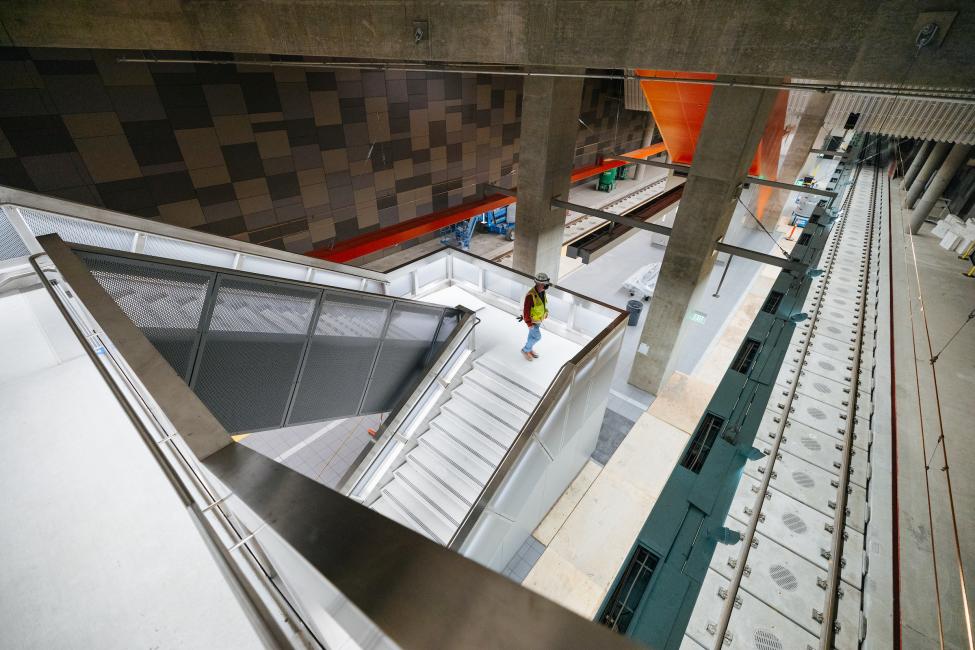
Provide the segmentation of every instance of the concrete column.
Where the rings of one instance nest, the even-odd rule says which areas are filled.
[[[910,187],[902,205],[907,208],[913,208],[920,197],[928,181],[944,160],[951,148],[951,144],[946,142],[935,143],[928,156]]]
[[[798,123],[784,158],[779,168],[777,179],[782,182],[794,183],[804,166],[817,139],[835,95],[824,93],[814,93],[808,99],[805,110]],[[766,229],[773,232],[786,205],[791,206],[794,196],[792,192],[781,190],[774,190],[765,207],[761,220]]]
[[[651,146],[654,137],[656,133],[656,125],[651,113],[645,130],[641,148],[645,148]],[[643,179],[647,172],[648,166],[646,165],[636,165],[635,178],[638,181]]]
[[[551,199],[557,197],[567,199],[577,134],[583,84],[582,78],[534,77],[525,78],[523,93],[517,193],[518,213],[514,244],[513,268],[532,275],[543,271],[553,279],[557,278],[565,223],[565,210],[550,207]]]
[[[902,190],[908,190],[917,176],[920,170],[932,148],[932,141],[924,141],[921,145],[913,159],[912,162],[904,176],[901,186]]]
[[[911,217],[910,229],[912,233],[916,234],[949,183],[962,165],[967,162],[972,150],[972,146],[967,144],[955,143],[948,154],[921,198],[917,203]]]
[[[641,340],[628,383],[655,395],[668,376],[679,333],[697,294],[703,292],[713,266],[715,257],[714,244],[726,231],[735,208],[743,179],[754,156],[776,98],[777,91],[750,88],[718,86],[714,88],[662,265],[657,285],[641,335]]]

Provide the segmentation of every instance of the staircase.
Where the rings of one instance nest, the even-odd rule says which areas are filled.
[[[477,359],[424,432],[418,438],[416,446],[395,470],[371,507],[382,514],[442,544],[447,544],[456,532],[544,392],[542,388],[496,361],[482,357]]]

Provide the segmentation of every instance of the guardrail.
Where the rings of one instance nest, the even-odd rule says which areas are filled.
[[[330,262],[176,226],[7,187],[0,185],[0,207],[6,215],[14,234],[22,240],[27,251],[32,254],[43,252],[35,237],[56,232],[65,240],[76,243],[267,275],[288,279],[381,293],[387,281],[384,274],[366,269]],[[4,237],[3,226],[0,222],[0,241]]]

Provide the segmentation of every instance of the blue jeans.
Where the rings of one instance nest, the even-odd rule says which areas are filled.
[[[536,324],[529,328],[528,338],[524,347],[523,347],[521,352],[530,353],[535,344],[541,339],[540,325]]]

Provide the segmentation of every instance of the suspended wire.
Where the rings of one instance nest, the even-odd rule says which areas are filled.
[[[785,256],[786,258],[790,258],[790,253],[783,248],[778,242],[778,241],[771,233],[761,222],[749,208],[746,204],[742,202],[740,196],[737,199],[738,202],[769,237],[775,245]]]
[[[968,323],[975,319],[975,308],[968,315],[966,319],[962,324],[948,340],[943,346],[940,351],[929,360],[932,364],[936,363],[941,355]]]

